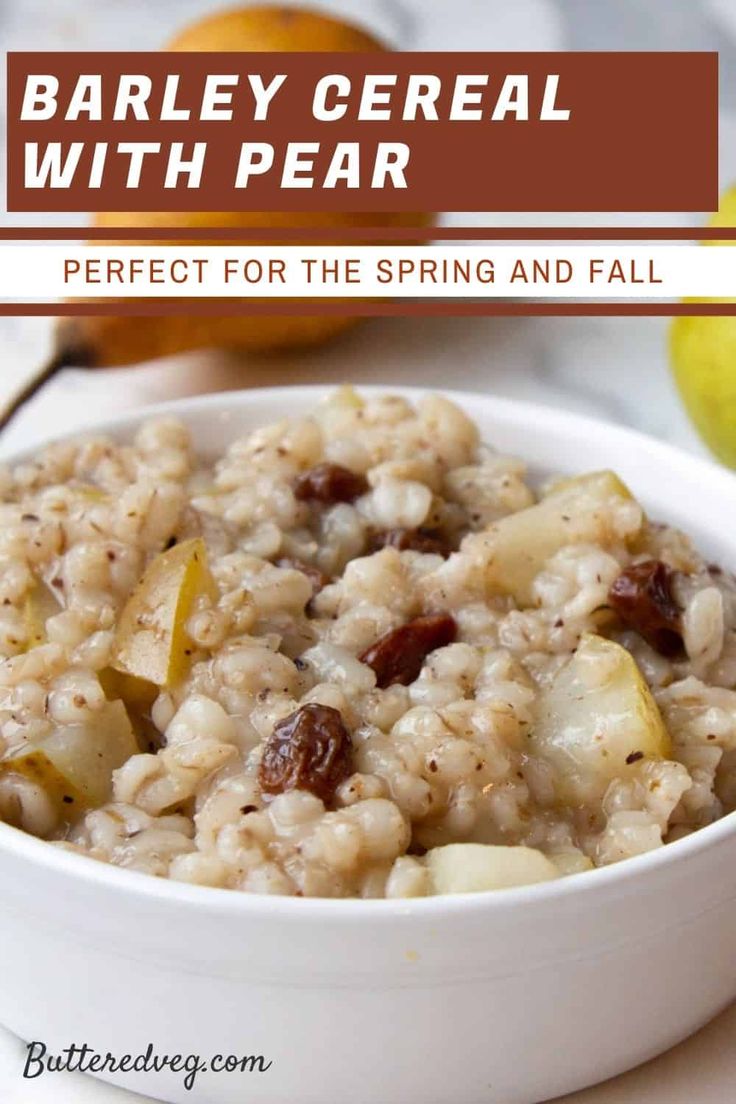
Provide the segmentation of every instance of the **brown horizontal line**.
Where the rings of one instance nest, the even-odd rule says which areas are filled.
[[[736,301],[710,303],[635,302],[626,303],[556,302],[523,302],[505,301],[473,302],[440,300],[393,302],[347,302],[322,301],[309,303],[279,300],[251,302],[204,299],[200,300],[167,300],[79,303],[26,303],[0,304],[0,316],[122,316],[135,317],[178,316],[254,316],[258,315],[384,317],[417,316],[596,316],[607,317],[644,316],[649,317],[684,316],[736,316]]]
[[[283,239],[320,241],[327,239],[358,241],[372,240],[389,241],[470,240],[547,240],[556,241],[579,240],[736,240],[736,228],[688,227],[410,227],[345,226],[322,227],[296,225],[291,227],[221,227],[109,227],[0,227],[0,241],[38,240],[171,241],[193,241],[202,243],[202,238],[233,243],[241,242],[246,234],[252,241],[263,240],[284,243]]]

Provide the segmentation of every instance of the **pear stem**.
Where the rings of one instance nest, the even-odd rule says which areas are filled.
[[[70,365],[71,361],[62,353],[52,355],[48,361],[24,383],[22,387],[7,400],[0,405],[0,435],[4,432],[19,413],[41,390],[54,377],[64,368]]]
[[[77,319],[64,319],[56,328],[53,349],[47,361],[5,402],[0,402],[0,435],[4,432],[19,413],[60,371],[67,367],[82,368],[89,368],[94,366],[94,357],[84,341],[80,339],[77,328]]]

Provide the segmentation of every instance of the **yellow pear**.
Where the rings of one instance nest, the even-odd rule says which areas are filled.
[[[670,353],[673,372],[684,404],[699,434],[717,457],[731,467],[736,467],[736,316],[681,316],[674,319],[670,333]],[[719,211],[711,218],[709,226],[736,228],[736,188],[732,188],[722,196]],[[728,245],[736,250],[736,242],[711,241],[708,245]]]
[[[119,366],[204,347],[236,347],[267,352],[321,343],[356,323],[354,318],[308,315],[308,305],[292,316],[152,317],[135,318],[105,317],[72,318],[60,323],[54,366]],[[261,6],[215,13],[179,32],[166,48],[176,51],[338,51],[353,52],[382,50],[386,48],[361,29],[319,13],[287,7]],[[288,227],[296,222],[301,226],[323,228],[387,226],[426,226],[430,220],[424,214],[344,213],[327,211],[301,214],[268,212],[102,213],[94,221],[98,227],[168,227],[203,228],[202,240],[185,244],[207,244],[206,228]]]
[[[312,10],[286,6],[262,5],[215,12],[188,26],[174,36],[167,46],[168,50],[198,52],[236,51],[261,52],[278,51],[353,52],[381,50],[385,47],[366,32],[355,26]]]
[[[549,559],[561,549],[571,544],[586,542],[606,546],[619,542],[620,533],[611,531],[610,511],[621,503],[634,501],[630,491],[615,473],[603,470],[563,480],[537,503],[500,519],[475,536],[470,545],[485,565],[486,584],[492,593],[511,595],[521,608],[535,605],[534,581]],[[643,521],[643,511],[635,508],[631,513],[627,538],[630,544],[638,537]]]
[[[612,780],[631,776],[633,767],[642,760],[658,761],[671,755],[670,739],[655,701],[632,655],[624,647],[613,641],[591,633],[582,636],[576,651],[539,696],[537,714],[529,742],[529,752],[538,756],[552,767],[558,795],[565,801],[574,804],[594,804],[602,798]]]

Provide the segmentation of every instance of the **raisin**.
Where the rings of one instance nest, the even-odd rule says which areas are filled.
[[[364,476],[353,472],[349,469],[337,464],[322,462],[298,477],[293,486],[295,497],[301,501],[316,501],[326,505],[338,503],[352,502],[368,491],[369,485]]]
[[[307,703],[276,724],[265,746],[259,769],[259,783],[262,791],[273,795],[296,789],[308,790],[326,803],[330,802],[337,788],[352,772],[352,742],[339,710],[315,703]]]
[[[657,651],[664,656],[673,656],[682,650],[680,610],[672,592],[672,570],[663,562],[656,560],[648,560],[630,566],[615,579],[609,591],[609,602],[621,621],[629,627],[635,630]]]
[[[303,574],[308,578],[312,585],[313,596],[315,596],[326,586],[331,582],[330,577],[328,576],[315,566],[304,562],[298,559],[287,557],[281,557],[275,561],[275,566],[280,568],[296,570]]]
[[[360,660],[375,671],[378,688],[384,688],[397,683],[407,685],[416,679],[428,654],[436,649],[452,643],[456,638],[457,627],[454,618],[446,613],[419,617],[384,635],[360,656]]]
[[[408,550],[431,554],[437,554],[446,558],[452,550],[448,541],[439,529],[423,528],[411,529],[401,528],[397,528],[374,533],[370,540],[369,547],[370,551],[374,552],[386,547],[392,547],[401,551]]]

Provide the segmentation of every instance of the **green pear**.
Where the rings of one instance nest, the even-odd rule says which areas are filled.
[[[681,316],[673,321],[670,334],[670,356],[674,376],[684,404],[698,432],[717,458],[731,467],[736,467],[736,316],[713,317]],[[736,187],[726,192],[722,198],[719,211],[710,219],[710,226],[736,228]],[[736,249],[736,243],[713,241],[705,244],[713,246],[730,245]]]

